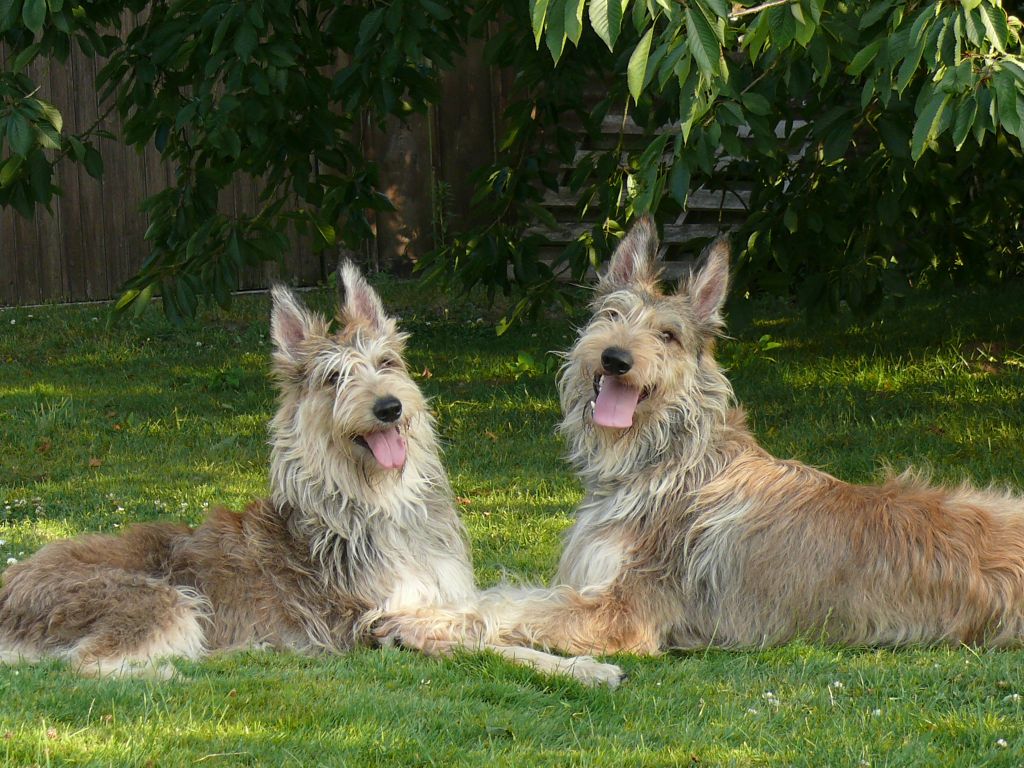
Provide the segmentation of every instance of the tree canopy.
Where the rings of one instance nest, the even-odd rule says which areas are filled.
[[[38,57],[66,58],[73,45],[104,60],[96,83],[103,104],[124,116],[124,142],[138,146],[152,142],[176,167],[176,184],[148,199],[150,254],[118,304],[123,310],[161,292],[169,317],[190,316],[204,293],[225,304],[243,266],[275,257],[290,225],[299,224],[325,245],[367,237],[366,211],[387,206],[371,163],[358,152],[350,130],[361,114],[377,120],[426,110],[438,97],[438,76],[474,38],[485,38],[488,62],[515,75],[494,164],[476,171],[476,225],[453,235],[422,262],[429,273],[522,294],[513,315],[550,299],[567,299],[564,278],[578,279],[605,255],[633,218],[648,211],[664,222],[680,214],[692,189],[742,178],[753,185],[749,218],[737,236],[739,293],[787,292],[815,311],[844,303],[865,313],[908,286],[1004,278],[1021,273],[1024,174],[1019,172],[1024,124],[1024,73],[1020,21],[995,0],[875,2],[672,0],[383,0],[357,4],[330,2],[103,2],[76,4],[62,0],[0,0],[0,30],[8,55],[0,77],[0,202],[28,215],[53,196],[52,167],[59,160],[83,162],[91,174],[103,173],[96,128],[66,134],[61,117],[23,72]],[[533,225],[550,218],[542,204],[544,190],[567,186],[576,198],[578,214],[593,224],[552,261]],[[643,146],[633,151],[621,144],[579,155],[571,122],[595,135],[609,114],[626,114],[643,131]],[[239,173],[261,185],[261,209],[251,217],[228,217],[217,210],[217,192]],[[555,170],[572,167],[567,183]]]

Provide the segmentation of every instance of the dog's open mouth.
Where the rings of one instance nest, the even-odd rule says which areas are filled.
[[[395,425],[383,430],[353,437],[352,441],[370,451],[382,469],[401,469],[405,464],[407,444],[401,433],[399,427]]]
[[[632,426],[634,414],[639,403],[648,398],[651,393],[650,387],[638,388],[623,382],[619,376],[601,374],[600,370],[595,374],[593,383],[595,396],[593,403],[593,419],[596,425],[614,428],[627,428]]]

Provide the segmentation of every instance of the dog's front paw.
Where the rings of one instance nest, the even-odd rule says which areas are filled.
[[[616,665],[601,662],[590,656],[579,656],[567,659],[570,674],[577,680],[586,685],[593,687],[604,685],[614,689],[627,679],[627,676],[621,668]]]
[[[424,625],[414,616],[395,614],[379,616],[371,625],[370,632],[377,644],[384,647],[399,646],[413,650],[428,652],[433,639],[425,629]]]

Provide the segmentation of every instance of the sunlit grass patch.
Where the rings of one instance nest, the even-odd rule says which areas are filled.
[[[180,676],[166,683],[81,680],[56,664],[0,669],[0,765],[189,765],[772,766],[1019,765],[1024,751],[1024,652],[947,649],[884,650],[831,648],[810,640],[760,652],[699,651],[653,659],[619,658],[631,677],[619,691],[591,690],[515,667],[488,653],[433,660],[397,650],[363,650],[338,659],[247,653],[176,664]],[[171,328],[154,314],[107,331],[97,307],[49,307],[0,312],[0,350],[0,569],[54,539],[87,531],[115,532],[135,521],[162,518],[198,523],[213,504],[237,507],[266,492],[267,424],[275,403],[268,374],[267,298],[241,297],[230,314],[206,314],[187,328]],[[810,326],[782,305],[764,306],[749,326],[732,328],[718,351],[761,441],[779,456],[800,458],[853,481],[870,481],[910,465],[928,469],[938,481],[1023,485],[1024,392],[1022,292],[1009,287],[993,294],[916,299],[896,313],[860,323],[845,317],[828,326]],[[411,368],[433,403],[454,488],[473,544],[479,581],[549,579],[581,490],[562,458],[554,374],[545,354],[571,343],[571,320],[552,317],[495,338],[493,311],[475,302],[450,307],[409,283],[384,282],[385,300],[405,318]],[[323,291],[306,297],[325,310],[333,298]]]

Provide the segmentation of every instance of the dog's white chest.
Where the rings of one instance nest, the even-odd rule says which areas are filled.
[[[570,536],[560,564],[558,582],[581,589],[587,587],[604,587],[615,581],[631,556],[629,545],[620,531],[613,530],[597,533],[581,527]]]
[[[449,603],[459,603],[471,597],[474,592],[473,577],[466,563],[449,558],[439,558],[428,568],[418,564],[401,563],[396,569],[390,592],[384,597],[383,606],[385,610],[397,610]]]

